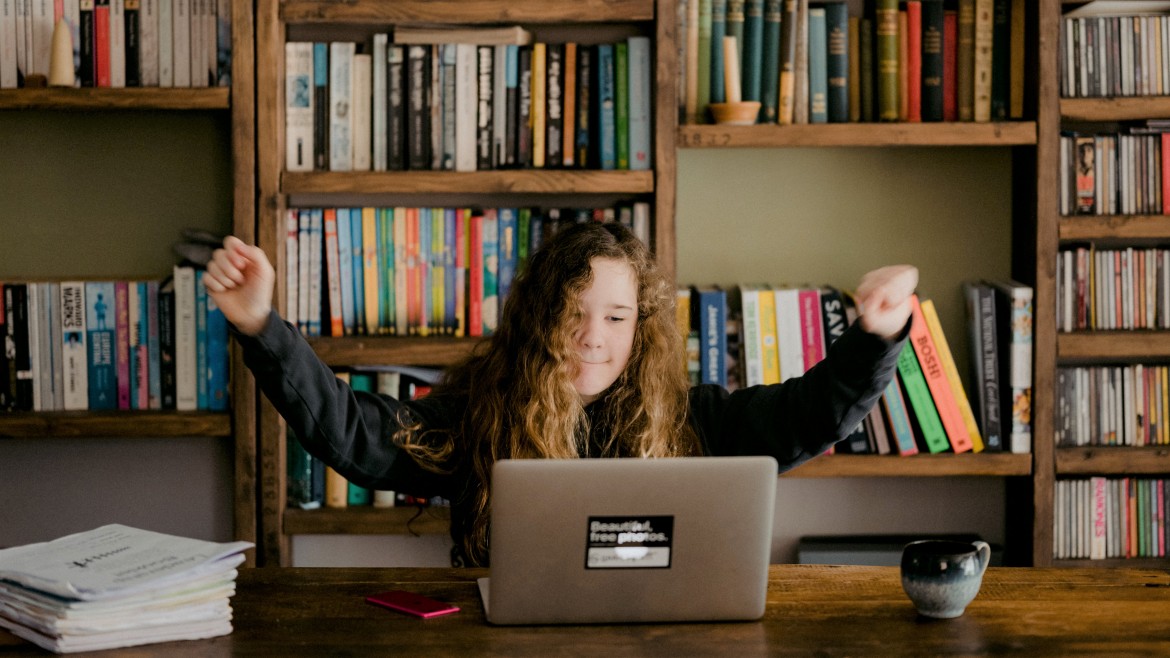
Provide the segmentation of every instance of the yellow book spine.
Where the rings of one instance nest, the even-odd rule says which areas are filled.
[[[938,316],[932,300],[928,299],[921,301],[922,312],[929,331],[935,343],[936,349],[945,374],[951,388],[964,423],[970,435],[972,443],[972,451],[977,453],[983,451],[985,447],[966,393],[958,373]]]
[[[530,117],[532,124],[532,148],[533,168],[543,168],[545,164],[546,146],[546,118],[545,114],[546,92],[546,43],[533,43],[533,48],[531,65],[532,71],[532,88]]]
[[[456,275],[455,336],[463,338],[466,334],[466,308],[467,304],[466,273],[470,257],[469,250],[469,225],[470,209],[457,209],[456,214],[456,247],[457,251],[456,260]]]
[[[775,310],[775,295],[773,290],[768,289],[759,291],[760,329],[760,336],[762,348],[763,384],[769,384],[780,383],[780,372],[777,328]]]
[[[1170,367],[1161,367],[1162,395],[1162,402],[1160,418],[1161,440],[1161,444],[1170,444],[1170,423],[1167,422],[1168,411],[1170,411],[1170,377]]]
[[[691,322],[690,317],[690,303],[691,297],[689,288],[681,288],[676,290],[676,307],[675,311],[676,321],[676,326],[680,336],[681,354],[681,362],[684,372],[686,372],[688,357],[686,347],[686,343],[689,335]]]
[[[366,329],[366,335],[377,335],[379,328],[379,274],[377,264],[377,221],[375,207],[363,207],[362,212],[362,266],[364,281],[364,298]]]

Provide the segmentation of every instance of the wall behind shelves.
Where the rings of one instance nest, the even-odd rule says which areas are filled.
[[[0,280],[78,277],[87,278],[165,277],[177,260],[170,248],[186,226],[222,233],[231,229],[232,191],[229,120],[226,112],[21,112],[0,112]],[[44,540],[114,522],[212,540],[229,540],[232,535],[232,449],[229,439],[25,439],[0,441],[0,498],[4,507],[0,547]]]
[[[679,283],[733,285],[738,283],[809,284],[853,288],[865,272],[887,264],[912,263],[920,269],[920,295],[934,300],[960,372],[967,384],[967,338],[961,283],[965,279],[1006,276],[1010,270],[1011,188],[1011,154],[1008,148],[934,148],[686,149],[679,151],[677,222]],[[795,544],[802,535],[953,532],[976,532],[991,542],[1003,542],[1005,483],[1002,478],[783,479],[779,482],[772,559],[795,562]]]

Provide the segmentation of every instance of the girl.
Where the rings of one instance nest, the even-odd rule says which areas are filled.
[[[661,275],[645,245],[620,224],[585,223],[563,229],[529,261],[506,299],[498,331],[464,362],[452,368],[428,398],[408,402],[356,391],[337,379],[292,326],[282,321],[270,307],[275,272],[262,251],[230,236],[215,253],[203,281],[237,332],[246,362],[265,393],[310,453],[358,485],[428,497],[439,495],[452,500],[453,563],[487,566],[491,465],[506,458],[655,457],[695,455],[772,455],[785,471],[819,454],[856,428],[890,381],[910,320],[910,298],[917,283],[917,270],[909,266],[888,267],[866,274],[858,288],[859,320],[833,344],[826,358],[802,376],[776,385],[750,387],[731,393],[713,384],[690,387],[681,363],[682,343],[675,324],[673,284]]]

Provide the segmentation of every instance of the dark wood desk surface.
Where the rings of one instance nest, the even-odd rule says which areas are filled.
[[[1017,653],[1023,655],[1170,655],[1170,570],[1086,568],[1063,569],[989,568],[979,595],[961,619],[938,621],[919,617],[901,589],[897,567],[837,567],[785,565],[771,568],[766,618],[759,622],[585,626],[495,627],[486,624],[475,581],[483,570],[421,569],[258,569],[242,571],[234,600],[235,630],[232,635],[211,640],[162,644],[90,654],[101,656],[386,656],[390,655],[617,656],[756,656],[786,654],[836,656],[887,655],[967,655]],[[407,589],[457,604],[463,610],[452,615],[424,620],[368,605],[364,596],[389,589]],[[0,658],[51,655],[0,631]]]

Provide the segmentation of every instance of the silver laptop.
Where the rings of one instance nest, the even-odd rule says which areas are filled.
[[[652,459],[502,460],[493,465],[490,544],[490,577],[479,581],[488,621],[495,624],[536,624],[760,619],[765,608],[777,471],[777,462],[770,457],[696,457]]]

